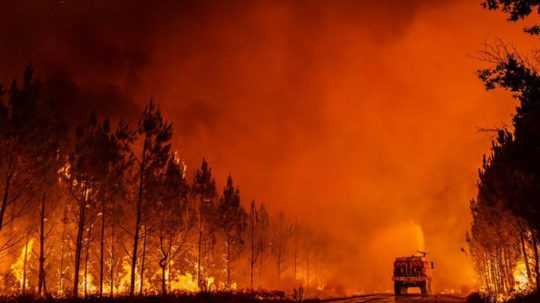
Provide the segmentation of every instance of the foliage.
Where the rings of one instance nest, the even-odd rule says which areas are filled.
[[[486,0],[482,3],[484,7],[491,10],[500,10],[504,12],[508,16],[508,20],[514,22],[525,18],[535,11],[540,14],[540,1],[536,0]],[[534,35],[540,34],[540,25],[534,25],[529,27],[525,28],[525,32]]]
[[[29,67],[25,71],[21,86],[14,82],[10,89],[0,88],[0,200],[0,234],[5,243],[0,243],[0,257],[15,264],[2,273],[5,282],[0,287],[1,294],[38,294],[42,296],[105,296],[112,297],[129,294],[171,294],[180,291],[212,291],[210,298],[229,295],[214,292],[239,288],[274,287],[273,278],[277,275],[293,276],[296,283],[309,285],[309,280],[324,280],[322,271],[313,270],[325,261],[322,253],[314,255],[316,243],[299,234],[294,249],[294,270],[292,264],[292,250],[285,249],[290,241],[290,224],[283,213],[275,223],[263,204],[243,205],[239,189],[230,175],[225,181],[220,195],[210,164],[204,158],[199,168],[192,172],[187,171],[185,163],[173,149],[173,125],[166,120],[158,106],[152,100],[146,105],[138,121],[132,127],[126,120],[114,121],[93,112],[84,121],[75,121],[63,115],[55,94],[60,89],[49,90],[47,85],[35,79],[33,69]],[[230,300],[251,300],[253,295],[235,294]],[[276,247],[279,247],[279,270],[274,267]],[[259,294],[260,298],[283,297],[284,293],[270,295]],[[30,297],[15,297],[8,300],[35,300]],[[300,270],[309,274],[299,280],[297,274]],[[185,301],[197,296],[185,295]],[[23,254],[28,246],[31,251]]]
[[[540,76],[533,65],[517,53],[504,48],[485,54],[493,66],[480,70],[478,74],[488,90],[500,88],[510,92],[518,104],[513,118],[512,129],[499,129],[491,147],[491,151],[483,160],[478,179],[478,194],[471,204],[473,219],[471,231],[467,236],[471,255],[481,279],[483,290],[498,298],[506,298],[540,289],[540,264],[538,246],[538,241],[540,234],[540,205],[537,198],[540,194],[540,158],[538,154],[540,148]],[[540,2],[521,0],[489,0],[484,2],[485,7],[492,10],[501,10],[508,15],[510,21],[516,21],[530,15],[534,10],[538,11]],[[540,32],[530,27],[528,33]]]

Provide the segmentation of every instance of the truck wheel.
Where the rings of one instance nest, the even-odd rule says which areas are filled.
[[[400,296],[401,294],[401,286],[399,282],[395,282],[394,285],[394,292],[395,296]]]

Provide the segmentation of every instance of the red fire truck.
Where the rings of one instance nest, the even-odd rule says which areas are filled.
[[[425,252],[419,252],[413,256],[399,257],[395,259],[393,269],[394,269],[393,273],[394,291],[396,296],[402,295],[407,293],[407,289],[411,287],[416,287],[420,289],[422,295],[428,295],[431,293],[432,271],[434,267],[433,262],[429,262]]]

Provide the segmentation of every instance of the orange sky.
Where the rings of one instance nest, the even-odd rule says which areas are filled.
[[[426,249],[438,265],[435,274],[435,287],[439,290],[474,284],[474,273],[470,262],[460,250],[470,220],[468,204],[475,193],[475,177],[483,153],[488,150],[491,134],[477,132],[479,128],[508,125],[514,104],[507,95],[486,92],[474,72],[485,63],[476,59],[483,43],[500,39],[526,47],[534,42],[520,33],[520,25],[507,25],[500,14],[483,11],[475,1],[453,1],[444,4],[419,8],[409,20],[392,24],[398,28],[384,28],[393,11],[359,21],[367,13],[336,9],[319,10],[316,27],[298,17],[295,5],[261,4],[242,14],[238,23],[215,24],[220,33],[207,49],[192,55],[189,60],[174,55],[177,50],[174,35],[156,55],[159,64],[148,70],[156,85],[148,90],[165,92],[158,99],[179,101],[163,104],[172,117],[181,121],[186,112],[185,105],[202,100],[207,110],[216,114],[215,119],[197,127],[195,132],[176,137],[187,157],[192,159],[204,154],[217,169],[222,180],[230,170],[241,185],[244,200],[256,198],[329,232],[340,243],[336,247],[337,271],[352,289],[390,290],[391,261],[394,256],[413,253],[419,247],[418,229],[422,230]]]
[[[478,132],[478,128],[508,125],[515,105],[507,94],[486,92],[474,72],[485,63],[476,59],[483,43],[502,39],[526,51],[537,43],[520,32],[521,24],[507,24],[501,14],[483,10],[477,0],[447,1],[367,1],[231,1],[229,5],[194,5],[178,14],[171,3],[154,8],[139,2],[142,16],[116,23],[113,12],[102,18],[91,18],[75,8],[57,8],[59,16],[68,20],[82,14],[84,31],[73,33],[62,24],[55,24],[51,34],[41,29],[47,38],[36,42],[19,37],[13,38],[18,47],[0,45],[0,54],[24,57],[29,53],[32,63],[52,69],[61,62],[81,87],[111,85],[121,93],[134,98],[139,107],[152,95],[176,126],[175,144],[191,168],[197,166],[202,156],[207,156],[221,183],[230,171],[240,185],[244,203],[254,199],[264,202],[273,210],[284,210],[292,217],[327,232],[337,244],[334,249],[335,273],[349,288],[359,290],[390,290],[391,261],[396,255],[409,254],[423,245],[436,263],[435,288],[439,290],[474,284],[474,272],[466,256],[460,252],[469,223],[468,203],[475,193],[476,174],[483,153],[488,151],[491,134]],[[20,59],[4,61],[1,66],[10,72],[24,63]],[[95,48],[92,52],[74,47],[78,38]],[[92,9],[109,11],[104,1],[97,1],[105,6]],[[34,48],[30,53],[16,51],[26,48]],[[116,57],[104,61],[112,52]]]

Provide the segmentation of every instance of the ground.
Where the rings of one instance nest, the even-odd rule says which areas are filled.
[[[31,296],[0,297],[0,303],[204,303],[275,303],[279,302],[290,303],[298,303],[295,300],[275,297],[271,298],[269,297],[265,298],[261,297],[256,298],[251,295],[238,293],[233,294],[229,293],[215,293],[213,294],[179,295],[162,297],[158,296],[135,297],[131,298],[127,297],[119,297],[112,300],[106,298],[102,299],[92,297],[85,299],[37,299]],[[461,297],[437,295],[425,297],[418,295],[410,295],[397,297],[391,294],[369,294],[337,299],[326,299],[322,300],[316,299],[307,299],[303,301],[306,303],[465,303],[465,299]]]
[[[413,295],[401,296],[397,297],[393,295],[389,294],[374,294],[370,295],[365,295],[357,296],[349,298],[345,298],[337,300],[329,300],[324,302],[339,303],[464,303],[466,299],[462,297],[443,295],[436,295],[424,297],[419,295]]]

